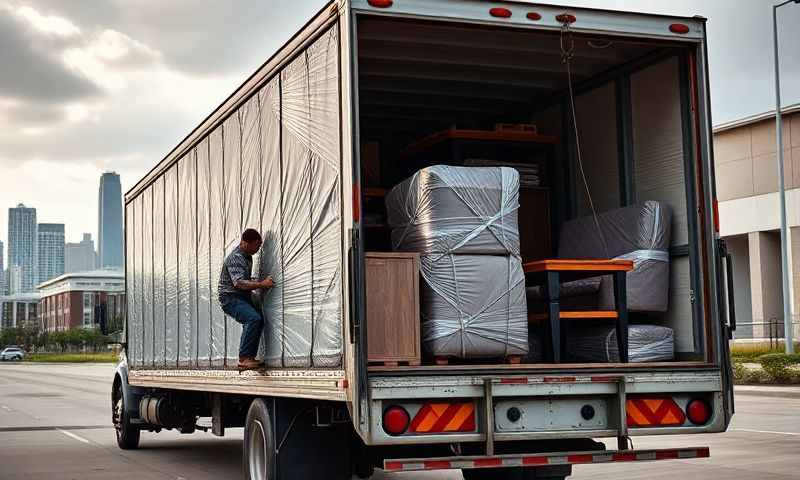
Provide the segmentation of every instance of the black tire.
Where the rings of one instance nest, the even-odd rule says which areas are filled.
[[[565,480],[567,477],[563,475],[550,475],[555,472],[549,471],[545,468],[500,468],[478,469],[468,469],[462,470],[462,474],[465,480]]]
[[[120,449],[127,450],[132,450],[138,448],[140,440],[140,436],[141,432],[139,428],[131,423],[120,382],[115,382],[114,391],[112,397],[112,404],[113,420],[117,442]]]
[[[245,424],[243,452],[243,471],[245,480],[274,480],[275,450],[272,423],[268,407],[263,399],[256,399],[251,404],[248,410]]]

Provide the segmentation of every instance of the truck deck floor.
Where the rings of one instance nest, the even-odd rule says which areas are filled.
[[[430,365],[414,366],[394,366],[376,365],[367,367],[370,373],[403,373],[426,374],[449,373],[469,371],[489,372],[498,371],[520,373],[528,371],[542,372],[555,371],[559,372],[577,370],[583,371],[604,370],[628,370],[633,371],[647,369],[703,368],[712,368],[716,366],[706,362],[689,361],[677,362],[627,363],[563,363],[507,364]]]

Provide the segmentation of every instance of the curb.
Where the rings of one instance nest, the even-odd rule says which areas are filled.
[[[768,387],[761,387],[749,385],[734,386],[734,396],[758,396],[778,398],[796,398],[800,399],[800,388],[793,386],[788,386],[784,387],[780,386]],[[743,389],[740,387],[749,387]]]

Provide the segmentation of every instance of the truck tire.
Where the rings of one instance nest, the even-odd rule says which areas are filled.
[[[112,402],[113,420],[117,442],[120,449],[126,450],[130,450],[138,448],[141,432],[139,428],[131,423],[121,386],[119,383],[115,382],[114,392],[112,398]]]
[[[271,419],[268,407],[263,399],[256,399],[251,404],[248,410],[245,424],[243,456],[243,468],[245,480],[274,480],[275,450],[275,444]]]
[[[465,480],[564,480],[569,476],[550,470],[546,468],[500,468],[478,469],[468,469],[462,470],[462,474]]]

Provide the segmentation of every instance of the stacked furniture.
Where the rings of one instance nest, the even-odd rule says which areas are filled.
[[[645,358],[671,358],[670,348],[663,346],[671,343],[674,337],[660,327],[643,325],[627,327],[627,311],[657,313],[667,311],[669,294],[669,252],[672,212],[667,205],[653,200],[601,213],[597,217],[587,216],[566,222],[561,229],[558,259],[530,263],[525,265],[526,272],[548,272],[549,282],[529,287],[527,291],[530,308],[545,310],[542,317],[550,319],[551,343],[555,361],[559,361],[561,337],[559,323],[561,319],[616,319],[616,327],[604,327],[600,330],[570,328],[567,344],[569,353],[589,351],[587,344],[594,342],[597,353],[607,351],[612,331],[617,354],[592,357],[625,362]],[[637,333],[636,356],[630,358],[628,336]],[[576,337],[583,343],[575,350],[572,344]],[[658,332],[651,335],[640,332]]]
[[[394,250],[421,253],[421,293],[422,341],[424,352],[442,362],[449,358],[467,359],[504,357],[517,362],[528,352],[527,310],[523,270],[519,254],[519,232],[517,222],[519,175],[514,169],[503,167],[455,167],[438,165],[420,170],[387,193],[386,204]]]

